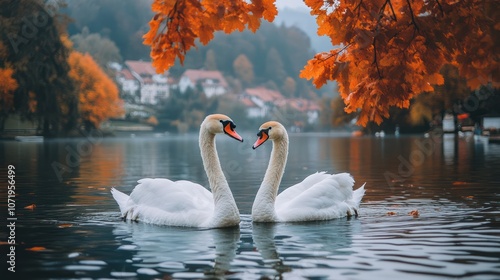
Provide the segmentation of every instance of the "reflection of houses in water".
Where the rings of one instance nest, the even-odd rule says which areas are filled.
[[[444,134],[442,140],[442,154],[445,164],[451,166],[455,167],[453,173],[460,175],[469,172],[471,163],[481,158],[488,153],[490,144],[486,141],[475,141],[474,138],[462,138],[455,134]],[[443,175],[449,175],[448,173]]]
[[[454,163],[455,159],[455,147],[456,149],[455,140],[455,135],[453,134],[444,134],[443,137],[443,155],[445,163],[445,164],[450,165]]]

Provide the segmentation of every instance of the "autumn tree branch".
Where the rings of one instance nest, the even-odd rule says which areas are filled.
[[[410,0],[406,0],[410,13],[411,17],[411,24],[415,26],[413,27],[417,30],[415,31],[419,31],[419,28],[417,24],[413,10],[411,5]]]
[[[440,10],[442,15],[444,15],[444,11],[442,6],[439,1],[440,0],[436,0],[437,6],[438,4],[439,10]]]
[[[377,56],[376,38],[377,37],[374,37],[373,40],[372,44],[374,49],[374,58],[373,63],[375,64],[379,78],[379,79],[383,79],[380,68],[379,67]]]
[[[340,53],[347,49],[351,44],[349,44],[345,46],[339,50],[333,53],[331,53],[324,58],[320,59],[323,61],[325,61],[333,57],[337,57]]]
[[[388,3],[390,8],[393,15],[394,22],[395,21],[397,21],[396,14],[394,10],[393,6],[390,0],[387,0],[386,3]]]
[[[361,0],[358,4],[354,9],[354,11],[358,10],[358,17],[360,16],[361,8],[362,3],[363,5],[363,0]]]

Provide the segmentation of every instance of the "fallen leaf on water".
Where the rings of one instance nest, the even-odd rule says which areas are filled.
[[[408,214],[413,216],[414,218],[419,217],[419,211],[417,210],[413,210],[408,213]]]
[[[387,212],[387,215],[391,216],[396,215],[396,212],[389,211],[391,212]]]
[[[465,196],[462,198],[469,199],[474,199],[474,196],[470,195],[471,196]]]
[[[25,250],[32,251],[42,251],[46,249],[45,247],[39,246],[33,246],[35,247],[28,248]]]
[[[67,223],[63,224],[59,224],[58,227],[59,228],[68,228],[73,226],[73,224]]]
[[[33,210],[37,207],[36,206],[35,204],[30,204],[32,205],[29,205],[23,208],[26,209]]]
[[[451,184],[453,185],[463,185],[467,184],[467,182],[461,181],[456,181]]]

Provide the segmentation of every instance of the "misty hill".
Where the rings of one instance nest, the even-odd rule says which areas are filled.
[[[279,25],[283,24],[286,26],[294,26],[302,30],[308,35],[311,40],[311,44],[312,48],[315,52],[319,52],[328,51],[333,48],[329,38],[325,36],[321,36],[317,35],[317,26],[315,18],[309,14],[309,11],[305,9],[294,9],[286,8],[279,11],[278,15],[275,20],[275,23]]]

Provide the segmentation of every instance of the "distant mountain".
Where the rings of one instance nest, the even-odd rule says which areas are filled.
[[[317,26],[315,17],[312,16],[307,9],[295,9],[286,8],[279,10],[277,18],[276,16],[275,23],[278,25],[284,24],[286,26],[295,26],[299,28],[305,32],[309,36],[311,40],[311,45],[315,52],[319,52],[328,51],[332,49],[332,45],[329,38],[325,36],[317,36]]]

